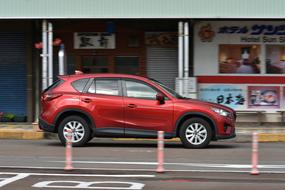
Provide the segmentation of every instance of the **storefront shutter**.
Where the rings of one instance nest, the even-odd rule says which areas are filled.
[[[26,89],[27,87],[26,82],[26,70],[27,64],[26,66],[25,45],[25,38],[24,33],[4,33],[0,32],[0,112],[16,114],[17,115],[26,115],[26,93],[27,95]]]
[[[167,86],[173,89],[175,88],[175,79],[178,75],[178,52],[177,48],[166,48],[148,47],[147,50],[147,76],[151,78],[155,79],[161,82]]]

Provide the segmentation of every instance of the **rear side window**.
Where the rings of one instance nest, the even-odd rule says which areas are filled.
[[[88,93],[93,93],[107,95],[111,95],[118,96],[120,94],[119,91],[119,87],[118,80],[114,79],[95,79],[97,80],[93,80],[93,81],[89,89],[88,88]]]
[[[73,88],[78,91],[80,92],[84,92],[83,91],[86,85],[89,80],[89,78],[83,78],[85,79],[80,79],[73,82],[72,83]]]
[[[59,79],[57,80],[51,85],[43,91],[44,93],[53,89],[57,87],[63,83],[65,81],[61,79]]]

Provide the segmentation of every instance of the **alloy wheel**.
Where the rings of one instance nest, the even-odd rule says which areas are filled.
[[[72,131],[72,142],[75,143],[81,141],[84,136],[85,132],[84,126],[79,122],[77,121],[70,121],[64,125],[63,130],[63,134],[66,140],[67,138],[69,129],[70,130]]]
[[[207,130],[205,126],[203,124],[199,123],[192,123],[187,127],[185,132],[185,136],[187,140],[190,143],[194,145],[199,145],[203,143],[207,138]]]

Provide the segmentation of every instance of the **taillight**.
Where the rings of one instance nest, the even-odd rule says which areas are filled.
[[[43,100],[46,101],[50,101],[59,97],[63,95],[61,94],[46,94],[43,96]]]

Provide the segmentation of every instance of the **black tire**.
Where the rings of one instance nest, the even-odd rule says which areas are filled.
[[[91,141],[93,138],[92,134],[91,132],[87,142]]]
[[[212,138],[212,134],[213,134],[210,124],[205,120],[201,118],[195,117],[196,118],[191,118],[186,120],[182,125],[179,132],[179,136],[181,141],[186,148],[197,148],[195,149],[201,148],[205,148],[210,142]]]
[[[60,122],[58,129],[58,136],[62,144],[65,145],[66,141],[66,139],[64,135],[64,130],[66,131],[67,128],[71,128],[72,125],[77,126],[78,130],[74,131],[74,134],[72,146],[78,147],[80,146],[84,146],[90,139],[91,141],[91,131],[86,120],[79,116],[72,115],[65,118]]]

